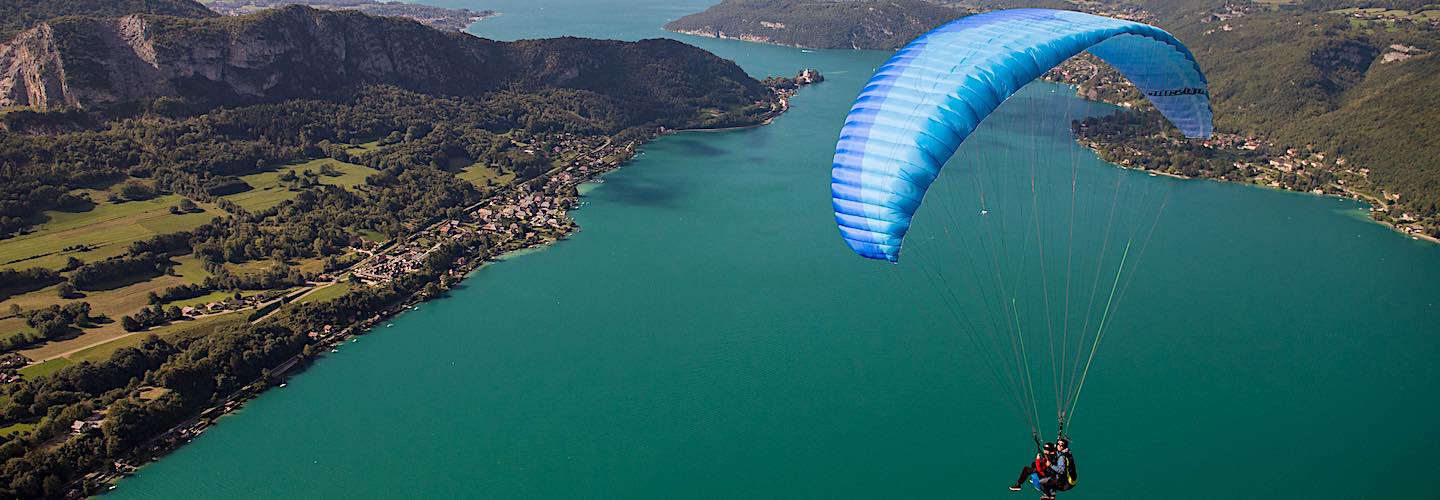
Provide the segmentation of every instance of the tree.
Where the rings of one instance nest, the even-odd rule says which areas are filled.
[[[142,329],[141,325],[133,317],[129,316],[124,316],[121,321],[122,328],[127,331],[133,332],[134,331],[138,331]]]
[[[70,299],[77,298],[80,296],[73,284],[72,285],[69,281],[60,283],[57,287],[57,292],[60,298],[65,299]]]
[[[178,204],[178,206],[183,212],[190,213],[200,211],[199,207],[192,201],[188,198],[182,198]]]
[[[150,186],[143,182],[131,180],[124,183],[121,187],[119,193],[122,198],[129,201],[137,201],[149,199],[155,196],[154,189]]]
[[[68,271],[76,269],[84,265],[84,261],[73,256],[68,256],[66,262],[66,263],[62,269],[62,271]]]

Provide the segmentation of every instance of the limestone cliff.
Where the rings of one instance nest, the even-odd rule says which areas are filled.
[[[40,24],[0,45],[0,107],[27,106],[42,110],[65,106],[87,108],[168,96],[206,103],[231,104],[297,98],[321,98],[355,84],[388,84],[431,94],[464,95],[516,86],[579,88],[604,93],[611,91],[633,94],[637,89],[662,94],[687,85],[724,89],[738,100],[765,98],[765,90],[735,65],[694,47],[667,40],[650,40],[632,43],[571,38],[503,43],[459,33],[440,32],[409,20],[375,17],[355,12],[320,11],[303,7],[288,7],[240,17],[200,19],[136,15],[116,19],[64,18]],[[658,66],[686,81],[655,82],[647,80]]]

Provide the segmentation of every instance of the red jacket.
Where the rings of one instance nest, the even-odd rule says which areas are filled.
[[[1035,459],[1033,466],[1036,474],[1042,478],[1046,477],[1050,471],[1049,460],[1042,455]]]

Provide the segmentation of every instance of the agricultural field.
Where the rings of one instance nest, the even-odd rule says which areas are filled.
[[[45,211],[47,221],[36,226],[33,232],[0,241],[0,268],[14,268],[45,267],[56,269],[63,267],[67,258],[73,256],[86,261],[95,261],[123,254],[132,242],[149,238],[156,235],[191,229],[207,222],[218,214],[217,210],[201,205],[205,212],[176,215],[170,212],[170,207],[178,204],[183,197],[176,195],[160,196],[149,200],[113,203],[93,194],[96,205],[89,211],[77,212]],[[81,252],[62,250],[77,245],[86,245],[93,249]]]
[[[352,290],[352,285],[347,282],[342,281],[334,284],[319,288],[299,298],[295,303],[313,303],[324,302],[335,299],[344,295]]]
[[[0,333],[5,333],[17,331],[28,328],[23,319],[19,317],[11,316],[0,320]],[[4,312],[0,314],[9,315],[8,306],[5,306]]]
[[[382,242],[390,239],[385,235],[377,231],[369,229],[361,229],[356,231],[357,235],[366,240],[372,242]]]
[[[0,427],[0,436],[8,436],[12,434],[17,434],[28,433],[32,431],[36,425],[35,423],[18,422],[4,427]]]
[[[319,179],[322,184],[340,186],[348,189],[363,184],[366,177],[378,172],[371,168],[328,158],[323,158],[282,166],[272,171],[247,175],[239,177],[254,189],[221,197],[237,204],[248,211],[260,211],[274,206],[297,195],[299,191],[293,191],[287,188],[280,178],[288,172],[293,172],[298,175],[307,170],[319,174],[327,164],[342,173],[338,176],[319,175]]]
[[[365,153],[379,149],[380,145],[378,140],[364,143],[346,146],[345,150],[348,154],[357,155]]]
[[[512,172],[501,174],[497,170],[485,165],[476,163],[462,169],[455,174],[457,178],[468,181],[480,187],[495,186],[502,186],[510,184],[514,179],[516,175]],[[489,183],[493,180],[493,184]]]
[[[27,378],[52,373],[66,366],[87,361],[94,363],[107,359],[116,351],[122,348],[138,346],[148,335],[156,335],[163,339],[175,339],[184,336],[200,336],[208,334],[225,325],[243,323],[246,315],[231,313],[207,317],[189,321],[180,321],[142,332],[127,333],[119,337],[34,364],[25,367],[19,370],[19,374]]]
[[[152,292],[158,293],[166,288],[183,284],[194,284],[202,282],[209,274],[205,271],[197,258],[187,255],[170,259],[176,263],[173,275],[163,275],[144,281],[109,290],[84,292],[85,296],[70,300],[60,299],[54,286],[12,297],[0,303],[0,310],[8,310],[12,303],[26,310],[74,301],[84,301],[91,304],[92,315],[105,315],[114,321],[86,329],[76,337],[52,341],[19,352],[31,360],[46,359],[67,352],[130,335],[120,326],[119,319],[126,315],[130,315],[149,305],[148,294]],[[0,335],[8,335],[20,331],[10,327],[17,325],[24,328],[24,323],[16,317],[0,321]]]
[[[209,275],[203,268],[199,260],[193,256],[187,255],[170,258],[176,264],[173,269],[174,275],[162,275],[147,280],[108,290],[82,292],[84,296],[73,299],[60,299],[55,285],[38,290],[14,296],[0,302],[0,310],[7,311],[12,303],[26,310],[45,307],[51,304],[61,304],[72,301],[83,301],[91,304],[93,314],[105,314],[114,319],[133,313],[148,305],[147,297],[150,292],[159,292],[166,288],[183,284],[199,284]],[[5,320],[0,320],[0,327],[6,326]],[[4,328],[0,328],[0,333],[8,333]]]

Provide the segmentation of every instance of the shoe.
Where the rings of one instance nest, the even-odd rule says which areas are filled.
[[[1016,492],[1020,491],[1021,490],[1021,486],[1017,485],[1013,485],[1008,487],[1009,491]]]

